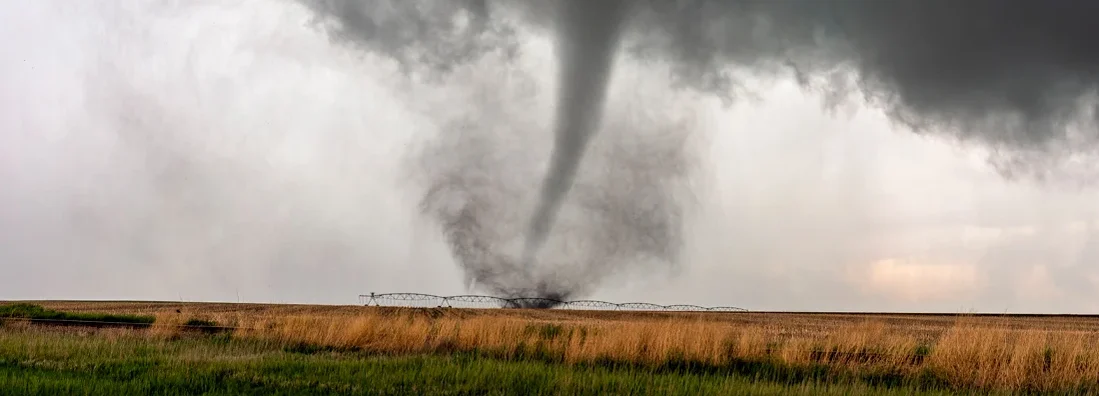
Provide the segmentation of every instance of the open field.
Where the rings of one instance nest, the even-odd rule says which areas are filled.
[[[137,394],[307,395],[312,394],[426,395],[497,394],[537,395],[542,394],[760,394],[765,395],[942,394],[946,392],[911,392],[907,389],[887,389],[857,384],[798,383],[793,385],[770,381],[757,381],[746,375],[657,371],[627,367],[571,366],[533,360],[515,361],[487,358],[469,354],[393,356],[372,356],[350,352],[318,352],[299,351],[262,341],[214,336],[167,339],[135,333],[99,330],[95,337],[71,331],[8,329],[0,332],[0,394],[37,395],[78,394],[128,395]]]
[[[494,309],[409,309],[348,306],[54,301],[37,303],[47,308],[77,314],[153,315],[157,320],[147,329],[54,330],[10,321],[0,332],[4,342],[32,345],[56,352],[111,341],[116,360],[128,348],[173,351],[190,344],[205,352],[178,352],[198,367],[219,367],[231,377],[265,378],[268,365],[334,365],[371,374],[408,365],[431,368],[447,378],[472,379],[487,370],[504,377],[468,380],[486,386],[517,382],[523,373],[550,381],[510,390],[521,393],[631,393],[677,389],[724,393],[736,388],[758,393],[879,393],[886,389],[903,393],[919,391],[1049,391],[1079,393],[1099,393],[1099,318],[1066,316],[962,316],[958,315],[630,312]],[[408,376],[364,384],[364,377],[353,376],[331,383],[362,390],[389,382],[389,389],[428,383],[430,375],[419,369]],[[19,356],[12,348],[0,350],[7,382],[28,366],[14,361],[38,361],[41,357]],[[216,325],[221,334],[197,335],[180,325],[191,322]],[[611,388],[586,388],[576,384],[584,376],[596,376]],[[158,368],[182,366],[178,356],[165,352]],[[233,358],[242,345],[257,349]],[[227,345],[224,359],[212,339]],[[53,361],[44,367],[68,367],[69,363]],[[466,383],[465,392],[477,393],[475,384]],[[172,377],[162,372],[156,378]]]

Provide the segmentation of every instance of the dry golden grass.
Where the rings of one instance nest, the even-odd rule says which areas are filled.
[[[1099,382],[1099,319],[1071,317],[989,317],[963,316],[724,313],[654,313],[545,310],[486,310],[223,304],[41,302],[50,309],[157,315],[157,321],[149,332],[157,336],[170,336],[179,332],[179,325],[195,317],[234,327],[234,334],[286,343],[361,350],[389,354],[437,353],[476,351],[511,358],[532,356],[571,363],[608,361],[658,365],[670,362],[693,362],[717,366],[746,361],[775,361],[792,365],[822,364],[853,372],[885,372],[909,375],[931,372],[954,386],[1014,390],[1059,390]]]

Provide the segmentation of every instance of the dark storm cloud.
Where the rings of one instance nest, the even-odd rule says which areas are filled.
[[[1099,44],[1093,39],[1099,32],[1091,17],[1099,11],[1098,3],[1075,1],[902,1],[804,1],[742,2],[697,1],[685,2],[650,2],[634,21],[637,40],[632,48],[635,53],[675,62],[684,81],[695,87],[724,94],[737,84],[726,72],[730,66],[769,71],[788,68],[817,81],[816,87],[841,94],[860,94],[877,105],[884,106],[893,119],[921,131],[947,133],[964,141],[986,144],[1001,150],[994,159],[1008,171],[1039,173],[1059,164],[1049,158],[1096,148],[1096,90],[1099,85]],[[854,72],[854,78],[845,78],[847,70]],[[1072,128],[1074,122],[1082,123],[1082,128]]]
[[[449,72],[457,65],[475,60],[488,52],[500,50],[510,52],[516,50],[515,33],[511,24],[493,17],[486,0],[433,1],[429,0],[383,0],[361,1],[329,0],[303,0],[302,3],[315,12],[317,19],[313,21],[328,31],[335,40],[392,57],[405,72]]]
[[[1099,25],[1093,22],[1099,3],[1080,1],[973,0],[969,1],[931,0],[855,1],[843,0],[729,1],[705,0],[663,1],[633,1],[624,50],[635,56],[674,63],[683,83],[721,95],[729,95],[739,85],[730,68],[745,68],[759,72],[776,72],[788,68],[820,82],[817,88],[864,95],[887,108],[895,119],[917,128],[940,127],[963,139],[1012,148],[1035,148],[1070,140],[1094,145],[1096,129],[1075,132],[1066,125],[1074,121],[1096,121],[1094,96],[1099,83]],[[554,1],[460,1],[456,2],[303,0],[330,22],[331,32],[406,61],[411,59],[406,53],[420,53],[433,64],[462,63],[503,43],[514,44],[514,39],[505,39],[513,26],[546,26]],[[456,24],[463,14],[489,19],[476,24]],[[854,71],[856,78],[842,78],[836,71]],[[492,18],[496,15],[506,15],[522,19]]]

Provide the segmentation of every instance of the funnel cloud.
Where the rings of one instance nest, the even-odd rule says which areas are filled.
[[[533,265],[537,254],[551,227],[564,197],[568,194],[590,138],[600,127],[603,103],[617,45],[618,31],[626,5],[622,0],[597,1],[570,0],[562,2],[558,18],[558,40],[560,71],[555,141],[549,170],[542,185],[541,197],[530,226],[522,257],[524,265]]]

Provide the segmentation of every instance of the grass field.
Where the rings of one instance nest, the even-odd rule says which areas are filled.
[[[29,393],[55,393],[87,381],[100,393],[160,393],[175,389],[185,393],[303,393],[528,394],[681,393],[822,394],[902,394],[970,391],[1099,393],[1099,319],[1084,317],[983,317],[888,314],[864,315],[824,314],[619,312],[543,310],[408,309],[342,306],[80,302],[36,302],[46,308],[71,314],[149,315],[157,319],[146,329],[87,329],[9,322],[0,329],[0,389],[22,389]],[[207,331],[194,331],[197,323]]]
[[[98,323],[125,324],[140,326],[149,326],[155,321],[155,317],[151,315],[115,314],[106,313],[86,312],[73,313],[44,308],[41,305],[22,303],[0,305],[0,318],[24,319],[57,324],[61,323],[79,325],[88,325]]]

